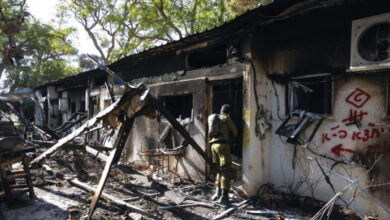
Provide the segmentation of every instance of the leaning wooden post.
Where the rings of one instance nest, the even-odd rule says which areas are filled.
[[[109,173],[113,165],[115,165],[118,161],[122,152],[134,121],[134,117],[133,117],[121,123],[120,128],[117,139],[115,140],[114,147],[110,154],[102,174],[97,188],[91,203],[88,216],[88,220],[90,220],[96,208],[96,205],[99,200],[101,195]]]
[[[183,137],[194,149],[198,153],[202,156],[205,161],[212,167],[210,168],[215,168],[215,167],[212,161],[207,155],[203,149],[199,146],[186,130],[176,119],[165,106],[163,106],[161,102],[155,97],[152,95],[149,96],[150,99],[148,100],[150,104],[158,110],[170,123]]]

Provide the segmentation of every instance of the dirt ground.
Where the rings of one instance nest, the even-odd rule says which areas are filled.
[[[1,203],[0,211],[1,211],[0,219],[19,220],[29,219],[33,220],[48,219],[69,219],[70,213],[76,219],[87,215],[93,194],[78,188],[68,182],[72,179],[77,179],[96,188],[104,164],[84,153],[76,153],[72,151],[62,150],[44,162],[53,169],[48,171],[42,168],[33,169],[32,174],[36,198],[30,200],[26,191],[18,191],[14,193],[18,199],[11,207],[7,207],[6,203]],[[119,165],[111,171],[105,187],[105,193],[112,195],[161,219],[211,219],[228,209],[214,203],[210,199],[214,192],[213,182],[201,183],[195,183],[187,181],[169,174],[156,175],[148,170],[137,171],[129,166]],[[290,207],[277,201],[281,201],[274,196],[252,198],[249,202],[228,215],[223,219],[309,219],[313,214],[303,211],[298,207]],[[117,205],[104,199],[100,200],[92,219],[150,219],[131,210]],[[240,187],[236,187],[229,196],[234,206],[248,198],[242,198],[237,190]],[[262,211],[263,214],[253,213]],[[184,207],[174,207],[178,205]],[[240,184],[235,182],[236,186]]]

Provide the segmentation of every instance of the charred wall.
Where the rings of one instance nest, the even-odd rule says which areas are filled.
[[[197,143],[207,152],[206,138],[205,134],[207,117],[210,110],[209,102],[212,98],[207,96],[207,85],[208,79],[212,80],[237,78],[242,77],[243,70],[244,72],[247,65],[239,63],[234,64],[208,67],[188,71],[182,74],[176,72],[163,74],[152,77],[145,77],[132,80],[133,85],[139,82],[145,82],[151,89],[152,94],[164,101],[164,97],[169,97],[170,100],[177,98],[177,105],[166,106],[169,108],[175,108],[179,109],[181,104],[190,104],[187,102],[181,103],[184,97],[191,97],[192,103],[192,116],[184,121],[186,128]],[[149,120],[145,120],[145,118],[140,118],[135,121],[134,128],[128,140],[127,146],[128,152],[128,161],[141,160],[151,160],[145,156],[140,157],[139,154],[142,150],[168,147],[163,143],[159,143],[159,138],[166,124],[163,119],[159,115],[157,119]],[[184,155],[179,160],[177,173],[184,178],[191,179],[197,181],[204,181],[206,177],[206,163],[190,145],[184,148]],[[175,137],[176,147],[183,143],[180,135],[173,131]],[[170,168],[173,172],[177,160],[172,156],[170,159]],[[171,109],[174,113],[177,109]]]
[[[324,176],[315,161],[309,158],[318,158],[324,166],[331,167],[336,171],[352,179],[358,179],[358,183],[362,186],[368,187],[373,195],[383,203],[390,207],[389,200],[385,196],[389,191],[389,187],[385,184],[390,180],[385,168],[389,161],[387,154],[389,147],[388,142],[389,122],[387,101],[389,96],[388,69],[379,71],[375,73],[365,72],[354,73],[349,71],[351,42],[351,27],[352,20],[364,16],[370,16],[384,11],[373,6],[350,8],[342,6],[335,9],[309,14],[259,28],[252,41],[253,59],[255,63],[257,80],[256,87],[260,103],[265,106],[265,112],[271,112],[271,116],[267,118],[271,124],[270,128],[262,142],[269,151],[270,165],[264,167],[262,172],[270,172],[270,182],[282,190],[312,196],[326,201],[334,195],[329,185],[323,180]],[[309,88],[318,89],[310,86],[316,84],[317,77],[322,74],[330,77],[326,81],[332,86],[330,99],[331,111],[324,115],[325,119],[315,134],[313,139],[308,146],[312,152],[306,149],[303,144],[289,142],[287,138],[274,134],[289,113],[289,107],[291,96],[289,88],[291,82],[308,80],[312,82],[306,84]],[[368,198],[360,194],[356,195],[352,190],[344,196],[349,199],[354,198],[352,206],[363,213],[374,212],[385,216],[383,210]],[[300,134],[301,143],[305,143],[311,135],[318,120],[314,119]],[[349,183],[331,174],[330,180],[337,191]],[[380,158],[374,169],[367,174],[368,170],[378,158]],[[264,154],[261,149],[252,149],[253,154]],[[345,165],[334,161],[347,161]]]

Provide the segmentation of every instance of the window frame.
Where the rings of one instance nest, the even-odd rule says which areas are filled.
[[[315,115],[327,116],[331,116],[333,114],[334,100],[334,84],[333,75],[330,73],[321,73],[317,74],[311,74],[294,77],[291,77],[288,81],[286,87],[287,85],[286,96],[286,115],[290,115],[294,113],[295,112],[300,111],[302,110]],[[291,86],[292,82],[298,82],[299,84],[299,80],[306,79],[326,78],[324,77],[329,77],[331,82],[330,83],[331,88],[330,89],[330,94],[329,99],[330,105],[329,112],[327,113],[316,113],[309,111],[305,109],[294,108],[294,91],[293,93],[294,88]]]
[[[165,97],[170,97],[175,96],[173,97],[184,96],[191,95],[192,99],[192,103],[190,117],[189,117],[190,119],[189,124],[193,124],[194,120],[194,96],[192,92],[187,92],[185,93],[176,94],[168,95],[159,95],[158,97],[164,106],[168,108],[169,109],[166,105],[166,104],[163,99]],[[161,114],[159,114],[159,120],[164,122],[168,122],[168,120]],[[186,118],[181,118],[184,119]]]

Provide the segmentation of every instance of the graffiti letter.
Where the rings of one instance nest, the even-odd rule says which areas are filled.
[[[322,143],[326,143],[324,142],[329,141],[332,139],[329,138],[327,133],[323,133],[325,134],[322,134]]]
[[[374,127],[371,131],[371,139],[375,138],[376,135],[376,138],[379,138],[381,134],[380,133],[379,129],[375,128]]]
[[[343,139],[347,137],[348,134],[347,131],[343,130],[340,130],[339,132],[338,130],[339,138]]]
[[[359,140],[363,139],[360,137],[360,132],[358,132],[354,131],[352,135],[352,140],[355,140],[355,137],[358,141]]]
[[[370,137],[370,133],[369,129],[364,129],[364,138],[363,136],[362,141],[366,142]]]

